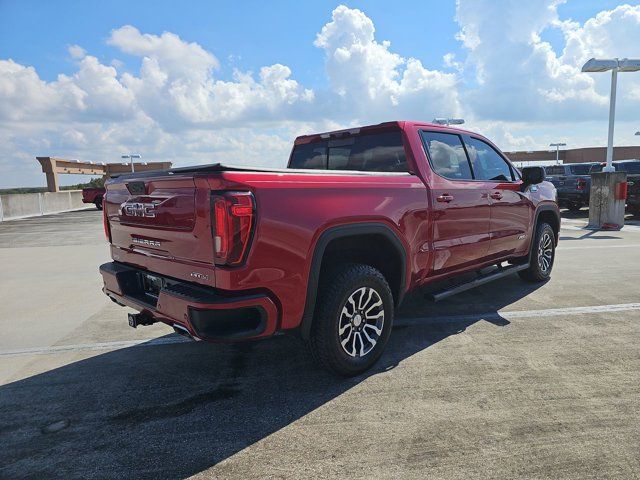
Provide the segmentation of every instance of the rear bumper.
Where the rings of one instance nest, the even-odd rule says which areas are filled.
[[[210,341],[233,341],[253,339],[272,335],[277,328],[278,312],[274,302],[265,294],[235,295],[160,275],[117,262],[111,262],[99,266],[104,283],[103,292],[117,303],[128,306],[171,326],[185,327],[194,338]],[[163,285],[156,296],[145,292],[142,281],[143,274],[150,274],[161,279]]]

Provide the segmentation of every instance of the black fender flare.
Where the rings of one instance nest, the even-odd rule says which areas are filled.
[[[360,235],[381,235],[390,241],[402,260],[400,282],[396,306],[400,304],[404,296],[406,289],[407,255],[404,245],[394,230],[384,223],[372,222],[359,223],[330,227],[321,234],[315,245],[307,283],[305,307],[299,330],[300,336],[304,339],[309,339],[317,298],[322,262],[326,248],[330,242],[338,238]]]
[[[561,220],[560,214],[557,205],[552,203],[545,204],[539,205],[536,209],[534,216],[534,220],[529,249],[529,261],[532,261],[533,250],[532,249],[538,223],[539,217],[542,212],[548,211],[552,211],[557,220],[558,224],[558,230],[556,240],[556,247],[559,241]]]
[[[556,243],[558,242],[559,234],[561,223],[561,219],[559,209],[557,205],[553,203],[549,203],[540,205],[536,208],[534,220],[534,226],[537,225],[540,214],[544,211],[552,211],[557,220],[558,226],[558,238],[556,239]]]

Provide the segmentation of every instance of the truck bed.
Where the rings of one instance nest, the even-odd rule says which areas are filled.
[[[418,177],[408,173],[362,172],[257,168],[213,164],[201,166],[122,175],[108,181],[105,209],[111,240],[111,255],[115,261],[184,281],[229,292],[268,291],[278,298],[283,298],[281,328],[289,328],[300,322],[306,300],[298,292],[301,279],[308,277],[313,249],[320,233],[329,226],[382,221],[401,236],[418,241],[417,229],[425,228],[427,202],[426,187]],[[251,192],[255,201],[255,221],[246,259],[238,266],[217,265],[214,256],[214,224],[211,198],[218,192]],[[415,252],[418,257],[425,255],[417,244],[405,246],[408,252]]]

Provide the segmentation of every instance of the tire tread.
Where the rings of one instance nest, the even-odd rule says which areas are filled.
[[[369,368],[379,357],[383,348],[379,349],[378,354],[373,356],[364,366],[346,368],[341,356],[341,352],[332,346],[333,334],[333,322],[326,320],[336,313],[338,300],[343,296],[345,290],[364,278],[375,279],[390,297],[392,306],[393,304],[390,287],[381,272],[371,266],[362,264],[345,264],[332,269],[324,275],[319,286],[319,294],[310,334],[307,344],[314,360],[323,367],[340,375],[347,376],[356,375]],[[390,330],[393,320],[393,308],[391,313],[385,311],[385,328]],[[383,333],[379,341],[387,342],[388,334]]]
[[[544,231],[549,230],[553,238],[555,238],[555,234],[551,226],[545,222],[539,222],[536,227],[535,234],[531,247],[529,259],[530,264],[528,269],[519,271],[518,274],[523,280],[533,283],[538,283],[543,282],[549,279],[551,273],[551,269],[546,276],[540,269],[537,260],[537,250],[539,241],[542,236]],[[554,248],[553,258],[555,261],[555,246]],[[552,270],[553,265],[552,263],[551,268]]]

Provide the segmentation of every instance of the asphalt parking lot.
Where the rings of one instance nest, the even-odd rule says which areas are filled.
[[[299,341],[284,335],[267,341],[237,345],[211,345],[186,341],[161,324],[134,330],[127,326],[126,310],[111,303],[102,293],[97,265],[109,259],[99,211],[85,211],[0,223],[0,478],[434,478],[640,478],[640,222],[632,221],[620,232],[585,231],[587,211],[565,217],[552,281],[534,287],[513,276],[433,305],[418,291],[402,307],[384,357],[372,371],[352,379],[340,379],[315,368]]]

